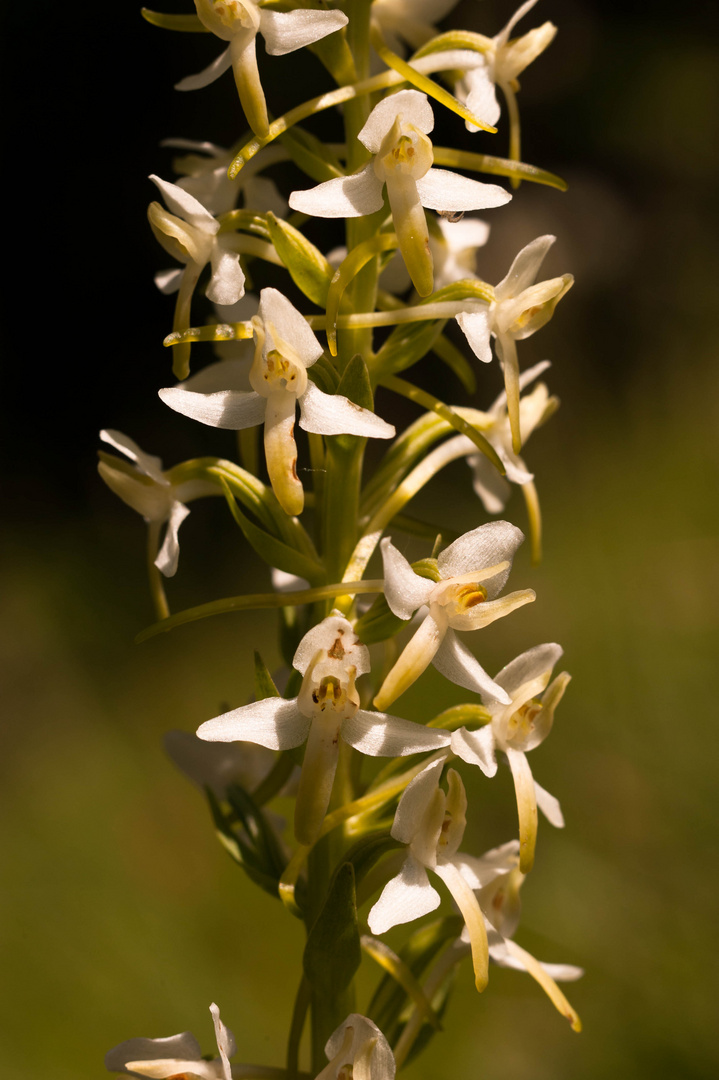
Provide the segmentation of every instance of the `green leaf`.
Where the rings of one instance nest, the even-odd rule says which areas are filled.
[[[279,697],[281,696],[259,652],[255,649],[254,654],[254,682],[255,698],[257,701],[270,697]]]
[[[392,851],[398,850],[404,846],[389,835],[386,831],[382,831],[362,837],[347,852],[344,857],[347,862],[351,863],[354,869],[356,885],[358,887],[369,872],[382,857]]]
[[[399,633],[401,629],[407,625],[406,620],[402,620],[391,611],[383,594],[382,595],[377,597],[371,606],[356,622],[354,628],[356,634],[364,644],[368,645],[384,641]]]
[[[304,972],[315,993],[321,997],[331,1000],[340,996],[349,985],[361,961],[361,949],[357,921],[354,868],[351,863],[345,862],[339,868],[330,886],[325,903],[309,934],[303,957]]]
[[[252,798],[241,785],[234,783],[227,787],[227,799],[249,837],[256,856],[256,863],[261,872],[274,881],[275,895],[278,895],[277,888],[286,864],[286,860],[274,831]]]
[[[372,363],[373,370],[382,376],[399,372],[409,367],[418,361],[430,351],[444,328],[446,320],[426,320],[421,322],[399,324],[390,334],[376,355]]]
[[[374,401],[369,372],[365,361],[359,354],[355,354],[348,362],[338,384],[336,393],[346,397],[355,404],[370,411],[374,410]]]
[[[439,358],[456,376],[460,381],[468,394],[473,395],[476,391],[476,377],[472,367],[464,355],[445,334],[441,334],[434,343],[433,351]]]
[[[334,271],[322,253],[296,229],[288,223],[277,218],[268,211],[267,222],[270,237],[277,253],[288,270],[294,282],[305,296],[320,307],[326,307],[327,295]]]
[[[257,855],[248,844],[239,837],[233,830],[227,816],[216,797],[210,788],[205,788],[218,839],[227,852],[243,869],[251,879],[273,897],[278,898],[278,886],[279,878],[267,873],[262,869]]]
[[[279,139],[296,165],[309,176],[319,183],[346,175],[340,161],[328,148],[322,141],[298,125],[284,132]]]

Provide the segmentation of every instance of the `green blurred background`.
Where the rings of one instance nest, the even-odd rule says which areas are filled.
[[[545,561],[537,570],[520,551],[513,587],[535,586],[539,601],[478,636],[479,655],[490,672],[539,640],[559,640],[573,678],[551,738],[531,759],[536,778],[563,801],[567,829],[540,828],[537,865],[525,888],[521,943],[544,959],[582,964],[587,975],[568,989],[586,1028],[574,1036],[528,976],[496,969],[481,999],[464,971],[441,1036],[407,1073],[421,1079],[465,1074],[497,1080],[622,1076],[693,1078],[716,1076],[717,831],[716,640],[719,582],[716,309],[716,4],[633,5],[585,0],[544,0],[519,29],[549,18],[561,27],[556,42],[523,78],[524,158],[567,177],[568,194],[523,185],[510,207],[496,214],[479,271],[497,281],[518,248],[543,231],[558,234],[547,272],[574,271],[578,282],[548,327],[520,347],[523,367],[549,356],[555,363],[546,380],[563,407],[527,447],[546,517]],[[192,1030],[212,1049],[209,1001],[217,1001],[238,1039],[238,1059],[281,1065],[302,945],[299,925],[248,883],[215,842],[202,798],[164,758],[160,738],[170,727],[188,729],[248,695],[251,645],[278,662],[271,615],[209,619],[135,648],[131,639],[152,618],[144,580],[144,525],[103,487],[93,471],[97,429],[119,427],[170,464],[195,452],[231,454],[231,440],[164,413],[153,392],[169,380],[168,356],[157,346],[172,317],[150,280],[162,263],[144,224],[150,170],[170,176],[169,154],[154,145],[165,134],[231,141],[240,129],[228,82],[193,96],[172,95],[171,84],[215,55],[214,41],[169,38],[141,22],[135,10],[36,14],[29,5],[6,12],[12,58],[37,43],[32,74],[19,70],[11,88],[21,111],[8,170],[16,179],[9,218],[20,228],[18,286],[5,319],[15,342],[5,354],[5,528],[2,545],[4,723],[0,826],[3,856],[0,1074],[30,1080],[83,1080],[103,1075],[104,1051],[126,1037]],[[183,529],[180,575],[168,587],[174,609],[252,588],[263,574],[217,501],[197,505]],[[502,778],[477,788],[467,846],[482,850],[513,836],[510,784]],[[461,463],[416,508],[469,529],[483,520]],[[463,696],[429,675],[403,699],[403,714],[422,719]],[[503,2],[458,5],[453,22],[496,32],[514,8]],[[482,372],[478,405],[487,405],[499,387],[495,370]],[[275,100],[291,104],[294,85],[287,57]],[[523,500],[515,493],[507,515],[524,526]],[[308,95],[325,85],[317,64],[306,82]]]

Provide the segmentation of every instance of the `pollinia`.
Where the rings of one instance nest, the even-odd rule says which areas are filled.
[[[539,236],[520,250],[501,281],[492,285],[477,274],[477,253],[522,180],[563,189],[562,180],[521,160],[517,78],[555,37],[551,22],[520,34],[515,27],[537,4],[527,0],[496,36],[435,27],[456,0],[195,0],[195,13],[142,15],[161,30],[214,33],[223,50],[204,72],[184,78],[177,89],[199,91],[230,68],[248,128],[231,148],[176,139],[175,179],[152,176],[157,196],[148,209],[150,227],[174,265],[156,277],[161,291],[176,294],[173,327],[166,339],[175,381],[158,391],[165,406],[206,426],[237,431],[238,461],[201,457],[166,468],[125,434],[103,430],[99,469],[104,482],[148,523],[149,581],[157,620],[140,638],[219,612],[276,608],[286,669],[274,676],[256,654],[254,700],[214,718],[199,717],[197,734],[171,732],[166,747],[178,766],[206,790],[214,825],[224,845],[253,883],[307,928],[293,1016],[281,1017],[275,1061],[256,1065],[231,1063],[236,1043],[213,1003],[217,1056],[205,1057],[192,1034],[127,1040],[107,1053],[108,1070],[152,1077],[391,1080],[436,1035],[458,965],[471,964],[477,992],[486,992],[493,963],[530,975],[577,1032],[581,1022],[558,984],[582,974],[576,967],[539,961],[514,940],[520,918],[520,890],[535,861],[539,811],[554,827],[564,825],[558,801],[534,780],[527,754],[547,737],[570,676],[554,673],[563,651],[556,643],[537,644],[490,676],[472,651],[480,630],[536,599],[531,588],[507,589],[513,558],[525,536],[502,516],[514,484],[524,495],[533,561],[540,557],[541,518],[535,481],[522,456],[525,442],[558,406],[541,379],[549,363],[522,370],[520,342],[544,326],[573,282],[570,273],[541,281],[540,267],[555,237]],[[248,548],[267,565],[266,591],[217,600],[171,615],[164,583],[178,572],[180,526],[197,499],[222,497]],[[481,855],[463,847],[468,801],[462,777],[476,769],[489,780],[508,764],[516,791],[517,833]],[[327,92],[272,119],[272,85],[260,80],[258,37],[270,58],[265,69],[281,80],[284,53],[308,49],[326,70]],[[414,517],[410,502],[458,458],[466,460],[466,499],[475,509],[477,526],[464,533]],[[402,717],[402,696],[432,665],[467,696],[423,725]],[[484,409],[445,401],[403,375],[426,356],[423,372],[448,368]],[[323,252],[302,231],[318,217],[345,220],[344,247]],[[463,119],[478,149],[452,149],[436,138],[448,109]],[[329,108],[342,111],[344,140],[328,145],[304,124]],[[377,987],[370,1000],[358,1002],[353,979],[361,963],[376,965]],[[392,395],[409,399],[418,415],[403,431],[391,422]],[[480,374],[499,364],[505,391],[490,405]],[[294,820],[285,823],[271,808],[278,797],[294,799]],[[397,951],[383,937],[397,924],[410,924]],[[509,125],[509,146],[495,130],[503,112]],[[307,179],[291,191],[287,165]],[[383,387],[381,415],[373,406],[376,388]]]

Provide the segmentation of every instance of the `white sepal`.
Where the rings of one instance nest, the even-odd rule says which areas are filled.
[[[255,742],[272,750],[285,750],[301,745],[308,736],[311,720],[303,715],[298,708],[296,701],[273,697],[261,700],[225,713],[202,724],[197,731],[198,737],[206,740],[223,742],[244,741]]]
[[[414,920],[437,909],[441,902],[441,897],[431,885],[425,867],[409,852],[398,876],[388,882],[378,900],[368,914],[368,924],[373,934],[382,934],[394,926]]]

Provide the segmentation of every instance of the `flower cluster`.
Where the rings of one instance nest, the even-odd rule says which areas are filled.
[[[156,274],[160,291],[177,295],[171,334],[175,383],[158,389],[162,404],[189,421],[237,433],[237,459],[199,456],[167,470],[125,435],[105,429],[100,438],[122,456],[101,452],[99,470],[105,484],[149,523],[148,570],[158,620],[141,638],[221,611],[278,610],[283,667],[273,674],[256,652],[254,688],[240,690],[236,706],[166,738],[166,749],[179,768],[205,792],[222,846],[251,880],[303,922],[307,935],[298,989],[285,1066],[231,1064],[236,1041],[212,1004],[218,1056],[204,1057],[193,1035],[129,1039],[107,1053],[107,1069],[139,1076],[231,1080],[231,1076],[298,1077],[302,1028],[311,1013],[311,1077],[321,1080],[387,1080],[435,1034],[458,965],[470,957],[478,992],[488,986],[491,962],[529,973],[576,1031],[580,1020],[556,983],[580,976],[578,967],[542,963],[516,943],[520,887],[535,864],[539,810],[557,828],[565,824],[558,800],[535,782],[526,756],[548,737],[570,675],[553,673],[563,649],[552,642],[524,650],[491,677],[477,654],[495,622],[537,599],[529,586],[505,591],[524,533],[508,520],[484,520],[505,511],[514,483],[524,494],[535,562],[540,552],[540,516],[534,476],[520,454],[529,436],[553,414],[558,402],[538,379],[548,360],[521,371],[519,343],[542,328],[573,283],[568,272],[537,281],[554,236],[529,237],[497,285],[484,280],[480,264],[491,257],[490,223],[464,213],[499,209],[513,198],[505,182],[535,181],[561,188],[562,180],[519,160],[518,76],[554,39],[551,22],[516,38],[511,32],[537,1],[525,2],[495,37],[437,28],[455,0],[195,0],[196,15],[143,14],[159,27],[215,34],[227,47],[208,69],[179,83],[181,91],[204,87],[231,67],[248,128],[233,147],[174,138],[176,180],[150,176],[163,198],[148,207],[151,231],[179,266]],[[171,614],[163,580],[178,571],[178,530],[192,500],[211,495],[223,498],[240,532],[239,562],[256,577],[259,559],[270,585]],[[336,87],[271,121],[271,79],[257,65],[258,34],[270,59],[307,47],[324,66]],[[517,833],[481,855],[464,839],[470,806],[502,765],[511,770],[517,805]],[[413,515],[407,504],[457,458],[468,461],[463,477],[472,527],[464,531]],[[497,87],[508,107],[510,158],[446,148],[431,140],[448,108],[482,141],[502,121]],[[449,403],[403,376],[430,354],[420,373],[444,362],[462,379],[467,397]],[[454,688],[456,703],[421,722],[409,718],[410,687],[425,693],[425,713],[434,712],[430,666]],[[363,1015],[355,1011],[353,979],[363,955],[381,964],[380,982]],[[305,221],[317,217],[346,221],[343,244],[325,252],[304,233]],[[301,123],[333,105],[343,108],[344,141],[328,144]],[[425,410],[402,430],[390,418],[392,393]],[[440,910],[432,928],[422,924],[396,952],[384,934]],[[475,384],[495,358],[503,393]],[[451,338],[452,319],[469,345],[469,361]],[[295,801],[289,823],[278,798]],[[467,175],[487,171],[492,183]],[[294,187],[297,168],[308,178]]]

